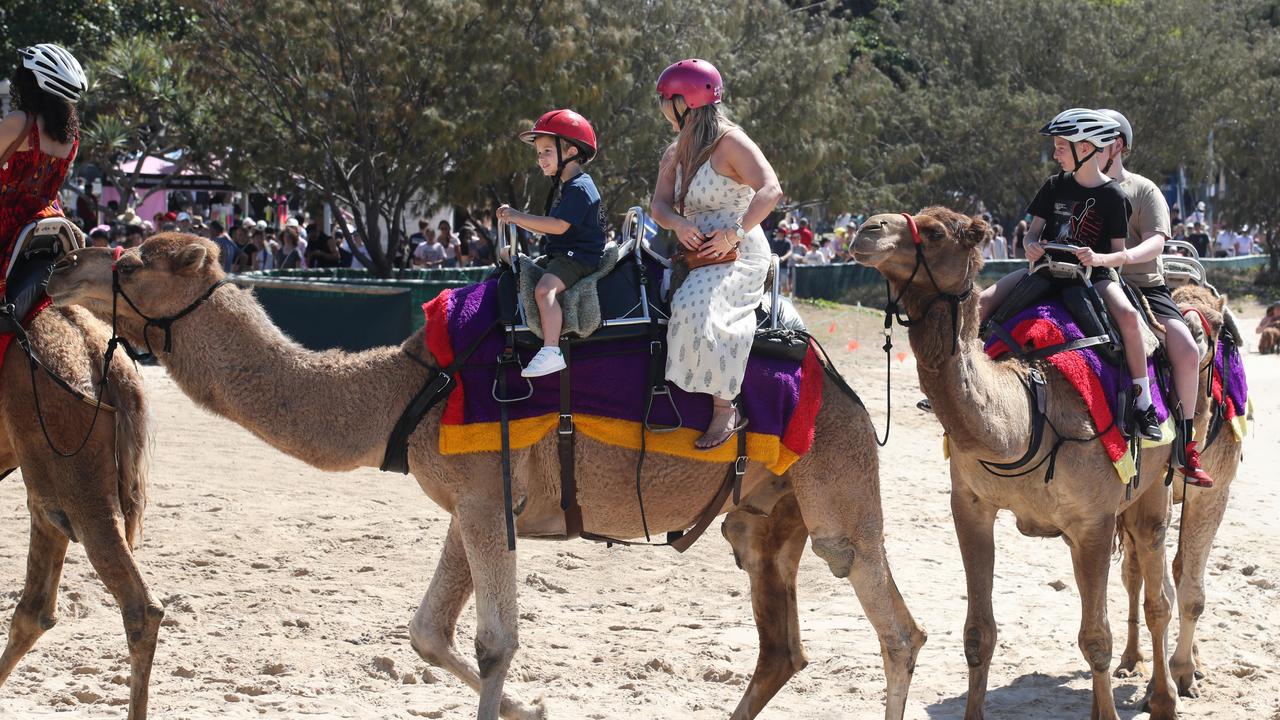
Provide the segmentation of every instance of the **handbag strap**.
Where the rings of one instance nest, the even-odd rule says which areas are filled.
[[[29,133],[33,122],[33,114],[27,111],[23,128],[19,135],[10,144],[0,156],[0,166],[4,165]]]

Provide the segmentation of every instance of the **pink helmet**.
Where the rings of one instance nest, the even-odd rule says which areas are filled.
[[[697,59],[687,59],[672,64],[662,72],[657,83],[657,91],[665,101],[676,95],[682,96],[687,106],[691,109],[722,102],[723,82],[719,71],[708,61]]]

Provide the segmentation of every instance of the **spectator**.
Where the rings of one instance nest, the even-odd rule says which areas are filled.
[[[438,224],[437,238],[445,251],[445,257],[442,267],[452,268],[458,266],[459,254],[459,239],[452,231],[451,224],[447,221],[443,220]]]
[[[98,198],[92,191],[91,185],[87,181],[83,183],[83,192],[77,197],[76,204],[76,213],[83,221],[86,227],[94,226],[98,225]]]
[[[494,254],[493,245],[488,234],[483,231],[483,228],[477,227],[472,228],[474,236],[471,245],[471,262],[473,266],[488,266],[494,264]]]
[[[1187,239],[1195,248],[1200,257],[1208,257],[1210,239],[1207,233],[1203,222],[1187,223],[1191,230],[1188,234]]]
[[[236,243],[227,235],[224,227],[220,221],[212,220],[209,225],[211,239],[219,246],[221,265],[225,273],[232,273],[236,265],[236,261],[239,254],[239,249]]]
[[[341,256],[334,246],[333,238],[329,234],[316,231],[305,252],[307,268],[335,268],[340,266]]]
[[[1025,257],[1023,249],[1023,245],[1026,234],[1028,231],[1028,224],[1026,220],[1020,220],[1015,228],[1012,249],[1010,256],[1017,259]]]
[[[807,252],[813,248],[814,238],[814,233],[810,228],[810,224],[808,218],[800,218],[798,228],[796,231],[798,242],[804,246]]]
[[[249,228],[253,224],[242,221],[233,232],[233,239],[238,250],[233,266],[233,271],[237,273],[250,271],[254,269],[255,257],[258,248],[253,244]]]
[[[1238,257],[1252,254],[1252,244],[1253,246],[1252,236],[1247,225],[1235,234],[1234,255]]]
[[[273,240],[268,242],[264,230],[255,226],[250,234],[251,242],[255,248],[252,269],[261,271],[275,269],[277,254],[279,250],[278,244]]]
[[[296,269],[302,267],[302,251],[300,244],[299,228],[295,225],[286,227],[280,234],[281,241],[280,254],[277,265],[281,269]]]
[[[408,254],[411,259],[414,252],[421,243],[426,242],[431,232],[428,219],[423,218],[418,221],[418,231],[410,235],[408,239]]]
[[[428,235],[427,240],[419,245],[414,254],[413,258],[414,266],[418,268],[435,268],[442,267],[447,257],[446,250],[436,235]]]
[[[770,243],[770,251],[779,258],[779,271],[781,278],[782,292],[790,295],[792,284],[791,272],[792,254],[793,246],[788,237],[789,228],[785,222],[780,222],[774,232],[774,238]]]
[[[111,231],[110,226],[103,224],[92,228],[88,235],[90,247],[108,247],[110,243]]]
[[[123,247],[127,249],[139,246],[145,238],[144,229],[140,224],[130,224],[125,226],[124,230]]]
[[[459,230],[457,235],[458,239],[458,267],[469,267],[471,263],[472,248],[474,240],[474,230],[471,225],[463,225]]]
[[[809,265],[823,265],[829,263],[829,259],[821,246],[830,242],[824,238],[818,241],[817,245],[808,251],[805,255],[804,264]]]
[[[192,219],[190,214],[184,211],[177,213],[176,220],[180,232],[189,233],[192,231]]]
[[[993,232],[993,236],[989,242],[983,247],[983,255],[984,259],[1006,260],[1009,256],[1008,249],[1007,240],[1004,236],[1004,231],[1002,225],[996,224],[992,226]]]
[[[1201,201],[1196,204],[1196,210],[1187,216],[1186,224],[1194,227],[1196,224],[1205,225],[1206,223],[1206,206],[1205,202]]]

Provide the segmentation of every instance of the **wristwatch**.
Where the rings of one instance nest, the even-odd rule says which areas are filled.
[[[741,223],[740,222],[736,222],[732,225],[737,242],[741,242],[745,238],[746,232]]]

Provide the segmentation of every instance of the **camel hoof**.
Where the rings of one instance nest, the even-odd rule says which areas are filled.
[[[1145,673],[1145,668],[1142,663],[1130,664],[1132,665],[1120,664],[1113,673],[1113,676],[1120,679],[1128,679],[1140,677]]]
[[[1193,674],[1194,678],[1197,680],[1203,680],[1206,674],[1197,667]]]
[[[1196,699],[1200,697],[1200,692],[1198,688],[1198,685],[1194,680],[1185,684],[1181,681],[1177,682],[1178,688],[1178,695],[1181,697]]]

